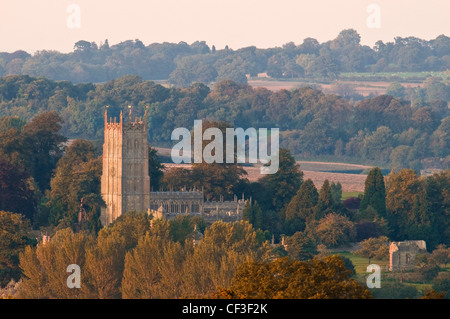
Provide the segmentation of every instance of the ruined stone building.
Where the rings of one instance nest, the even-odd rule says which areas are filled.
[[[101,213],[101,223],[106,226],[123,214],[129,211],[145,211],[152,214],[156,217],[169,219],[181,214],[200,215],[210,222],[221,219],[225,221],[240,220],[245,203],[244,198],[237,200],[236,195],[233,201],[204,201],[203,191],[194,189],[181,191],[169,191],[151,192],[148,162],[148,149],[146,113],[143,118],[132,119],[131,107],[128,120],[125,124],[122,111],[118,120],[116,118],[108,120],[107,110],[105,110],[105,125],[103,151],[103,168],[101,180],[101,194],[106,204]]]
[[[391,242],[389,249],[389,270],[394,271],[413,270],[415,266],[415,259],[417,254],[422,251],[426,251],[426,243],[422,239],[417,241],[413,241]]]

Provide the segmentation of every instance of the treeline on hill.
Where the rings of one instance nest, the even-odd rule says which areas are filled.
[[[265,49],[259,49],[253,46],[234,50],[227,47],[217,50],[214,45],[210,48],[203,40],[188,44],[184,42],[176,43],[154,43],[146,46],[138,39],[125,41],[115,45],[109,45],[108,40],[99,44],[82,40],[75,43],[73,52],[65,54],[55,51],[40,51],[32,55],[24,51],[10,53],[0,52],[0,76],[14,74],[27,74],[33,76],[42,76],[55,80],[65,80],[77,83],[84,82],[105,82],[129,74],[136,74],[147,80],[168,80],[176,86],[187,86],[195,82],[209,83],[229,79],[239,83],[245,83],[248,75],[254,76],[265,72],[270,76],[276,78],[335,78],[342,72],[375,72],[444,71],[450,69],[450,38],[444,35],[428,41],[414,37],[396,37],[394,42],[377,41],[373,48],[360,44],[360,35],[351,28],[340,32],[335,39],[322,43],[313,38],[306,38],[300,45],[290,42],[280,47]]]
[[[148,110],[149,141],[153,145],[171,147],[175,142],[170,140],[172,131],[179,127],[192,128],[195,119],[200,119],[226,122],[234,127],[279,128],[281,132],[281,145],[291,150],[294,155],[306,158],[325,158],[344,161],[348,160],[387,167],[423,169],[428,168],[450,168],[450,140],[448,134],[450,127],[450,115],[448,105],[450,98],[450,84],[432,77],[426,81],[424,87],[415,89],[415,94],[421,96],[420,104],[416,98],[412,103],[403,99],[405,92],[393,84],[390,88],[391,95],[384,95],[353,101],[309,87],[273,92],[264,88],[257,88],[227,80],[216,83],[212,88],[200,83],[183,88],[168,88],[137,76],[126,76],[101,84],[75,84],[65,81],[55,81],[40,77],[36,78],[25,75],[12,75],[0,78],[0,116],[17,117],[16,122],[27,121],[42,112],[56,111],[63,120],[61,134],[67,137],[99,140],[103,138],[105,106],[109,106],[109,116],[119,116],[119,111],[132,104],[135,116],[141,116]],[[7,125],[0,128],[5,135]]]

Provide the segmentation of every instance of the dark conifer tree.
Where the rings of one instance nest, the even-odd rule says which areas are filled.
[[[323,184],[319,192],[318,202],[316,207],[315,210],[315,216],[314,216],[316,220],[319,220],[324,217],[328,214],[332,212],[333,212],[334,204],[332,196],[331,187],[330,183],[329,183],[328,179],[326,179]]]
[[[374,209],[380,217],[386,217],[386,191],[385,187],[384,178],[381,171],[379,167],[374,167],[376,168],[371,169],[366,179],[365,184],[364,196],[363,197],[360,205],[360,209],[363,210],[367,209],[370,205]]]

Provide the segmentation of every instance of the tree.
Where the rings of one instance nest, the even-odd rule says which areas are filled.
[[[304,75],[307,76],[312,76],[314,75],[313,71],[314,63],[316,56],[317,55],[311,54],[301,54],[296,57],[296,62],[304,71]]]
[[[170,224],[169,233],[171,241],[178,242],[182,244],[183,244],[186,239],[193,233],[194,229],[194,225],[193,221],[190,216],[184,215],[183,216],[179,215],[170,221]]]
[[[336,38],[330,43],[330,47],[333,49],[339,49],[358,46],[360,43],[360,36],[355,29],[345,29],[340,32]]]
[[[319,52],[319,56],[315,58],[312,64],[310,72],[315,74],[317,78],[318,77],[323,77],[327,78],[336,79],[340,73],[339,70],[338,63],[334,57],[332,53],[328,48],[322,47]]]
[[[183,168],[175,167],[164,172],[164,175],[161,182],[161,187],[167,189],[171,189],[180,190],[192,184],[191,170]],[[149,182],[152,183],[152,181]]]
[[[439,80],[439,78],[435,77],[429,77],[424,83],[425,87],[428,101],[449,101],[450,99],[450,88],[444,83]]]
[[[385,282],[381,287],[377,289],[373,289],[373,297],[376,299],[414,299],[418,294],[418,290],[414,286],[400,283],[401,282]]]
[[[384,178],[380,168],[376,167],[370,170],[365,181],[365,185],[364,194],[360,206],[360,210],[366,210],[369,206],[376,210],[378,216],[386,218],[386,191],[385,187]]]
[[[318,240],[319,241],[324,244],[328,247],[335,247],[347,244],[351,242],[355,239],[356,233],[355,227],[353,223],[347,217],[339,215],[335,213],[330,213],[318,221],[317,225],[313,232]]]
[[[446,279],[446,278],[438,280],[436,280],[436,278],[433,280],[432,289],[439,292],[445,292],[445,298],[449,299],[450,297],[450,279]]]
[[[279,170],[274,174],[270,174],[265,176],[260,179],[261,184],[267,189],[271,199],[269,206],[264,208],[278,212],[282,210],[291,200],[292,198],[297,192],[303,181],[303,173],[288,149],[281,148],[279,151]],[[262,203],[259,199],[258,203]]]
[[[375,237],[379,237],[384,235],[389,234],[389,226],[386,219],[382,218],[378,219],[376,212],[370,205],[366,211],[360,217],[357,213],[356,219],[360,221],[355,221],[356,233],[356,241],[361,241],[370,238]]]
[[[437,264],[444,264],[445,269],[450,261],[450,248],[448,248],[443,244],[441,244],[437,246],[436,249],[432,251],[431,257],[436,263]]]
[[[334,210],[334,205],[331,191],[331,187],[329,182],[327,178],[322,185],[321,190],[320,188],[318,200],[314,210],[314,216],[315,220],[319,220]]]
[[[447,132],[450,130],[450,116],[446,116],[441,122],[439,126],[434,132],[432,138],[432,148],[435,155],[443,157],[450,155],[450,138]]]
[[[342,184],[339,182],[336,183],[332,182],[331,183],[330,187],[331,189],[331,196],[333,204],[336,208],[340,207],[341,206],[342,190]]]
[[[354,279],[350,278],[350,271],[345,268],[344,261],[340,257],[335,255],[326,257],[322,259],[315,258],[309,261],[300,261],[289,259],[288,257],[278,258],[270,262],[263,262],[249,261],[240,266],[233,279],[230,287],[230,291],[232,295],[247,299],[330,299],[341,298],[350,299],[354,298],[359,299],[363,299],[372,298],[368,289],[358,284]]]
[[[54,111],[50,111],[38,115],[25,125],[21,133],[24,162],[28,172],[33,176],[41,191],[49,189],[52,172],[62,154],[62,150],[61,143],[65,142],[66,138],[58,133],[62,126],[62,120],[58,114]]]
[[[91,42],[83,40],[79,40],[81,41],[77,41],[74,45],[74,49],[77,50],[82,51],[86,51],[90,49],[91,49],[92,45]]]
[[[187,255],[186,261],[183,268],[183,289],[185,296],[194,297],[207,296],[212,294],[216,291],[217,287],[228,287],[239,265],[248,260],[261,260],[268,250],[267,246],[261,244],[255,231],[249,223],[244,221],[229,223],[218,221],[205,230],[204,237],[195,248],[192,253]]]
[[[380,126],[372,134],[367,136],[364,140],[362,150],[362,154],[366,159],[373,160],[383,163],[388,162],[390,154],[392,150],[392,141],[393,141],[391,129],[386,126]]]
[[[31,228],[29,220],[24,218],[22,215],[3,211],[0,211],[0,287],[5,286],[12,280],[18,281],[20,279],[21,271],[19,267],[19,255],[24,252],[25,247],[36,244],[35,239],[30,234]]]
[[[385,236],[381,236],[377,238],[370,238],[363,240],[360,244],[362,248],[355,252],[355,253],[363,256],[368,258],[368,264],[370,264],[372,258],[378,259],[378,260],[387,258],[389,254],[389,239]]]
[[[247,173],[239,163],[227,163],[226,144],[226,139],[220,140],[219,136],[214,136],[214,141],[217,139],[216,143],[220,143],[222,147],[222,157],[219,162],[207,163],[202,155],[202,162],[192,164],[192,170],[190,174],[191,183],[198,189],[203,189],[206,200],[218,200],[223,196],[224,199],[232,199],[234,195],[242,192],[243,185],[247,183],[245,176]],[[226,122],[219,122],[207,121],[202,123],[202,135],[209,128],[217,128],[221,133],[223,138],[226,134],[226,128],[230,128],[230,124]],[[203,139],[202,144],[202,154],[204,154],[205,148],[214,142],[209,142]],[[210,155],[215,156],[218,151],[215,145]],[[235,152],[232,158],[236,158]]]
[[[139,241],[146,233],[150,231],[150,219],[146,212],[127,212],[116,219],[109,227],[101,229],[98,233],[97,242],[88,255],[88,264],[90,281],[89,292],[98,298],[121,298],[121,278],[122,280],[125,264],[125,258],[126,254],[138,245]]]
[[[390,84],[386,90],[386,94],[390,95],[397,98],[404,98],[405,96],[405,87],[398,82],[394,82]]]
[[[15,167],[5,160],[0,158],[0,210],[12,212],[21,214],[28,218],[31,221],[33,221],[37,206],[35,194],[33,188],[34,186],[31,177],[24,171]]]
[[[395,236],[394,240],[405,240],[419,238],[426,240],[427,246],[432,247],[438,243],[437,223],[434,215],[430,213],[429,201],[427,198],[424,184],[414,170],[404,169],[398,172],[393,171],[388,176],[386,182],[386,198],[387,220],[392,231],[392,236]]]
[[[62,229],[56,233],[48,243],[40,243],[35,249],[28,245],[24,252],[20,254],[20,264],[24,277],[20,290],[18,294],[18,298],[49,299],[77,299],[86,297],[86,289],[82,283],[81,289],[69,289],[67,286],[67,279],[69,275],[67,272],[68,265],[74,264],[78,265],[81,269],[85,269],[86,256],[86,252],[93,243],[93,238],[85,233],[74,233],[69,229]]]
[[[311,259],[318,254],[317,247],[314,241],[310,238],[303,232],[298,231],[291,236],[285,239],[286,250],[291,257],[297,260],[307,260]]]
[[[23,170],[25,170],[24,159],[22,155],[22,149],[21,144],[20,133],[21,127],[9,127],[11,123],[6,123],[10,121],[8,121],[3,118],[0,124],[4,127],[0,131],[0,158],[4,159],[11,163],[14,163],[14,166],[20,167]]]
[[[128,299],[171,298],[177,298],[181,297],[180,293],[181,279],[180,273],[185,258],[183,249],[180,244],[164,240],[148,233],[140,239],[138,244],[132,251],[128,252],[125,258],[125,263],[124,274],[122,282],[122,297]],[[168,266],[173,272],[167,272]]]
[[[249,202],[251,201],[247,201],[244,208],[243,213],[243,220],[247,221],[252,225],[254,229],[262,229],[263,227],[263,213],[260,206],[259,205],[256,200],[253,204]]]
[[[450,244],[450,221],[448,217],[449,213],[450,193],[450,170],[445,170],[426,177],[424,181],[427,203],[428,201],[429,210],[432,214],[436,231],[433,231],[438,237],[435,242],[437,244],[441,243],[446,245],[448,247]],[[432,249],[433,247],[432,243],[427,243],[427,246]]]
[[[236,194],[242,193],[243,188],[242,188],[247,181],[244,177],[247,173],[242,167],[235,164],[222,164],[216,163],[208,164],[199,164],[193,165],[190,184],[192,184],[198,189],[203,189],[205,198],[208,200],[218,200],[223,196],[224,199],[229,200]]]
[[[100,182],[102,166],[101,158],[97,158],[94,146],[91,142],[79,139],[74,141],[66,150],[65,155],[59,160],[55,170],[55,174],[51,181],[51,189],[49,193],[49,202],[48,204],[50,208],[49,223],[56,225],[63,220],[74,226],[77,221],[78,215],[82,205],[87,214],[88,221],[91,225],[88,227],[98,231],[100,225],[95,225],[98,221],[98,217],[100,214],[100,209],[104,204],[100,194]]]
[[[318,202],[319,195],[315,186],[311,179],[308,179],[302,183],[296,195],[292,199],[289,203],[286,209],[286,226],[290,231],[288,232],[293,233],[296,231],[300,231],[304,230],[305,224],[310,221],[314,218],[314,214],[315,208]]]
[[[164,174],[163,169],[164,171],[164,166],[159,159],[157,154],[157,150],[153,148],[149,147],[149,156],[148,154],[149,162],[149,170],[150,182],[151,190],[152,188],[154,192],[160,189],[161,184]]]

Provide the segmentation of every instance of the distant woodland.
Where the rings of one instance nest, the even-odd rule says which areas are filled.
[[[65,54],[60,52],[43,50],[32,55],[24,51],[18,51],[11,53],[0,53],[0,75],[25,74],[32,76],[43,76],[49,79],[70,81],[75,83],[88,82],[106,82],[125,75],[134,74],[146,80],[168,80],[176,86],[187,86],[195,82],[209,83],[229,79],[239,83],[245,83],[247,79],[246,75],[255,76],[260,73],[266,73],[273,78],[335,78],[344,72],[394,72],[443,71],[450,69],[450,38],[444,35],[428,41],[414,37],[396,37],[393,42],[377,41],[373,48],[360,44],[360,35],[351,28],[340,32],[335,39],[322,43],[313,38],[306,38],[298,45],[291,41],[280,47],[260,49],[253,46],[234,50],[228,47],[222,48],[207,45],[203,40],[188,44],[184,42],[176,43],[155,43],[147,45],[138,39],[125,41],[111,46],[107,40],[99,44],[83,40],[75,43],[73,52]]]
[[[210,86],[200,83],[195,83],[186,87],[167,87],[135,75],[124,76],[101,84],[85,83],[74,84],[68,81],[59,81],[25,75],[11,75],[0,78],[0,126],[1,143],[6,143],[10,128],[18,129],[38,114],[49,111],[56,111],[63,120],[61,134],[70,139],[79,138],[94,140],[103,140],[105,106],[109,106],[109,116],[119,116],[120,110],[132,104],[135,116],[142,116],[148,109],[149,140],[152,146],[173,146],[175,142],[171,140],[171,132],[178,127],[192,128],[195,119],[227,122],[234,127],[279,128],[281,133],[281,147],[287,148],[298,158],[329,159],[371,164],[387,168],[412,168],[416,170],[434,168],[445,169],[450,167],[450,114],[448,106],[450,99],[450,85],[445,81],[434,77],[427,80],[422,88],[414,88],[414,93],[393,83],[389,88],[389,94],[355,100],[347,99],[335,94],[326,94],[319,90],[309,87],[274,92],[264,88],[256,88],[229,80],[223,80]],[[421,97],[412,101],[405,97],[408,92]]]

